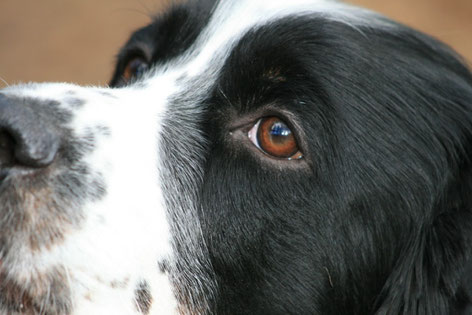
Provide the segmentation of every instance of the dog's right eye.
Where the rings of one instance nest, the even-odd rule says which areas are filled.
[[[142,57],[135,57],[131,59],[130,59],[126,65],[124,69],[123,74],[122,76],[125,81],[128,82],[134,78],[140,77],[141,76],[149,69],[149,65],[147,61]]]
[[[290,127],[281,118],[274,116],[261,118],[248,132],[248,136],[250,140],[255,146],[268,155],[278,159],[293,160],[298,160],[303,158],[303,155],[300,150],[296,139]]]

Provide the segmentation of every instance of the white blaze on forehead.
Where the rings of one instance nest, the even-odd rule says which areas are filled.
[[[165,68],[167,72],[180,73],[184,72],[190,76],[197,76],[205,73],[210,69],[215,69],[215,63],[221,67],[224,61],[239,40],[250,30],[285,17],[294,16],[304,16],[312,14],[317,14],[329,20],[337,21],[358,30],[358,26],[373,23],[386,26],[390,24],[374,12],[335,1],[327,0],[228,0],[219,3],[215,9],[208,24],[202,31],[195,42],[186,53],[167,64]],[[156,78],[156,73],[152,73],[147,83],[153,83],[153,78]],[[156,69],[160,74],[163,68]]]

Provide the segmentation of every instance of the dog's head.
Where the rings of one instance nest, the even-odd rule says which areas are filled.
[[[470,253],[471,229],[472,75],[456,55],[438,41],[366,10],[328,1],[245,0],[241,1],[201,1],[176,6],[136,33],[120,52],[110,88],[86,88],[65,84],[29,84],[0,90],[0,313],[5,314],[441,314],[465,312],[469,304],[466,269]]]

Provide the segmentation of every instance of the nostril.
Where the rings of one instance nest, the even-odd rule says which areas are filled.
[[[40,115],[34,108],[14,99],[9,99],[0,93],[0,168],[4,169],[9,166],[16,165],[39,168],[47,166],[53,162],[59,148],[59,137],[54,127],[47,123],[47,120]]]
[[[14,164],[14,141],[12,136],[5,130],[0,130],[0,169],[7,167],[8,167]]]
[[[12,137],[4,130],[0,130],[0,183],[5,179],[8,174],[8,169],[14,165],[14,141]]]

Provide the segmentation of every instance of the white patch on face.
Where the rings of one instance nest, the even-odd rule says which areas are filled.
[[[373,11],[349,5],[333,0],[293,0],[289,1],[283,0],[223,0],[216,7],[209,22],[190,49],[183,55],[173,60],[162,68],[158,68],[155,72],[151,72],[146,79],[146,83],[152,85],[153,78],[157,78],[163,69],[176,73],[186,73],[190,78],[204,74],[208,75],[207,70],[211,68],[215,70],[215,63],[222,64],[238,41],[250,30],[285,17],[294,16],[307,16],[316,14],[325,18],[345,24],[361,32],[358,27],[362,25],[374,24],[378,27],[391,27],[393,24]]]
[[[133,299],[128,298],[134,295],[135,286],[141,278],[147,279],[152,290],[161,292],[154,297],[158,308],[171,309],[176,307],[168,278],[158,274],[158,262],[171,257],[170,234],[158,176],[158,145],[159,139],[162,104],[155,95],[148,95],[149,90],[122,89],[112,92],[114,97],[110,102],[97,104],[89,103],[74,117],[73,128],[79,138],[85,136],[90,125],[100,126],[104,121],[110,130],[111,137],[104,136],[97,141],[93,154],[86,157],[86,163],[102,174],[106,181],[107,194],[98,202],[88,204],[84,209],[87,219],[84,227],[71,240],[76,242],[80,257],[90,257],[95,270],[88,269],[86,273],[107,282],[130,282],[125,288],[127,298],[117,298],[115,300],[130,304],[130,308],[135,309]],[[95,296],[94,292],[84,292],[80,294]],[[71,259],[66,265],[74,265],[75,259]],[[106,297],[109,293],[107,288],[102,294]],[[83,130],[80,126],[88,127]]]
[[[117,90],[78,87],[60,84],[44,84],[11,89],[7,93],[18,96],[30,97],[39,100],[60,100],[72,92],[75,98],[85,101],[79,108],[65,108],[73,111],[73,119],[67,127],[71,129],[73,137],[84,141],[92,131],[94,150],[86,153],[82,161],[88,166],[92,175],[104,179],[106,194],[98,201],[85,200],[84,206],[77,210],[83,214],[84,220],[77,229],[69,232],[64,241],[48,250],[33,254],[26,250],[15,255],[18,261],[10,271],[17,278],[28,280],[34,277],[34,273],[45,272],[51,267],[60,266],[65,268],[73,299],[74,314],[137,314],[135,291],[140,279],[147,279],[154,302],[151,308],[155,314],[173,314],[177,307],[170,282],[166,275],[159,272],[158,262],[171,259],[170,233],[158,175],[158,149],[163,103],[154,94],[149,95],[150,90],[139,90],[128,88]],[[60,106],[67,107],[64,101]],[[106,130],[101,133],[96,130]]]

